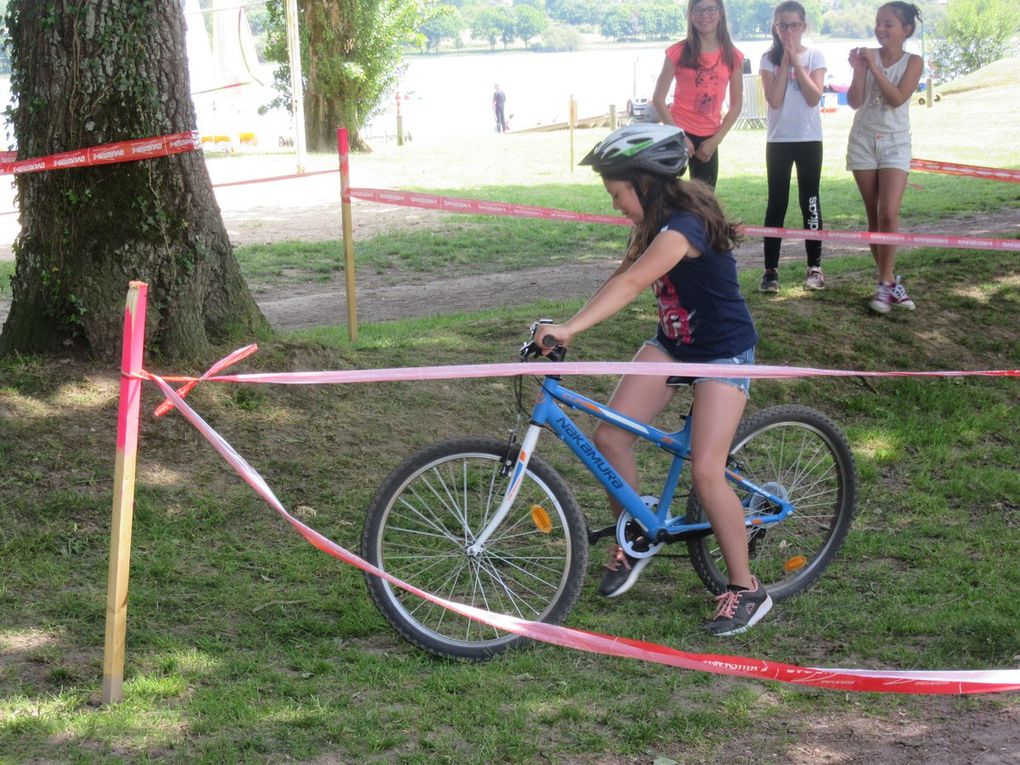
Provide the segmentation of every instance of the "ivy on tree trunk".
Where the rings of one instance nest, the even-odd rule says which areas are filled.
[[[81,346],[101,357],[116,357],[120,350],[127,283],[138,279],[150,284],[147,317],[147,347],[169,358],[207,357],[212,343],[261,335],[269,328],[242,277],[217,206],[201,151],[168,157],[96,167],[23,174],[16,179],[22,229],[13,247],[16,260],[11,311],[0,335],[0,354],[53,351],[67,345]],[[10,0],[8,14],[12,66],[13,124],[20,160],[118,141],[165,135],[194,129],[196,120],[189,89],[182,8],[178,0]]]
[[[427,0],[297,0],[304,85],[303,95],[306,141],[310,151],[335,152],[337,127],[348,127],[351,148],[356,151],[370,150],[358,132],[380,107],[384,98],[398,80],[402,47],[424,38],[417,31],[432,6]],[[282,94],[269,105],[289,107],[291,94],[285,19],[283,3],[270,1],[268,5],[268,31],[267,58],[280,64],[275,75],[274,86]]]

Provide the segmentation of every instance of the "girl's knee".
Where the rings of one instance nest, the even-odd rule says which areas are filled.
[[[633,436],[615,427],[600,424],[594,431],[593,440],[598,450],[607,457],[624,453],[629,449],[635,440]]]
[[[717,490],[726,485],[724,466],[695,461],[692,461],[692,482],[696,491],[700,494],[706,494]]]
[[[879,230],[886,232],[896,231],[898,228],[898,223],[899,217],[898,210],[883,209],[879,211],[878,217],[879,219]]]

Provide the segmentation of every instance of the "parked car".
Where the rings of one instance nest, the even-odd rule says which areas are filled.
[[[641,122],[658,123],[660,120],[656,110],[652,102],[644,98],[637,99],[628,99],[627,104],[627,113],[633,122]]]

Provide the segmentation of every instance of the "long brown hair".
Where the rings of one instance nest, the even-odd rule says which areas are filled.
[[[697,180],[685,181],[678,178],[668,178],[647,173],[636,173],[628,177],[614,179],[627,181],[633,185],[644,210],[643,221],[636,225],[628,247],[626,259],[633,261],[649,247],[671,215],[680,212],[689,212],[702,220],[709,245],[718,252],[732,250],[742,239],[735,223],[728,220],[711,187]]]
[[[687,17],[687,34],[679,65],[684,68],[695,69],[700,68],[701,51],[700,38],[691,21],[694,7],[700,0],[688,0]],[[716,35],[723,53],[723,57],[731,71],[736,68],[736,59],[735,48],[729,34],[725,8],[723,0],[713,0],[719,8],[719,23],[716,30]]]
[[[769,59],[773,65],[779,66],[782,61],[784,53],[784,46],[780,37],[776,29],[776,23],[781,13],[796,13],[799,17],[801,22],[806,25],[806,11],[802,4],[794,0],[786,0],[778,5],[774,10],[772,30],[773,43],[768,52]]]

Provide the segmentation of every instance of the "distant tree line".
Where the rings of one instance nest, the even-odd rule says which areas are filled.
[[[580,31],[599,34],[611,40],[663,40],[683,37],[686,27],[686,3],[680,0],[513,0],[512,6],[492,0],[447,0],[431,6],[419,28],[424,49],[437,51],[444,44],[462,47],[465,37],[487,42],[493,51],[498,44],[506,48],[520,40],[526,48],[553,50],[573,50],[580,46]],[[916,0],[925,21],[915,33],[935,82],[951,80],[1016,52],[1020,25],[1020,4],[1015,0]],[[878,0],[801,0],[807,12],[810,29],[823,35],[858,40],[872,38]],[[776,0],[725,0],[730,35],[738,39],[770,36]]]

